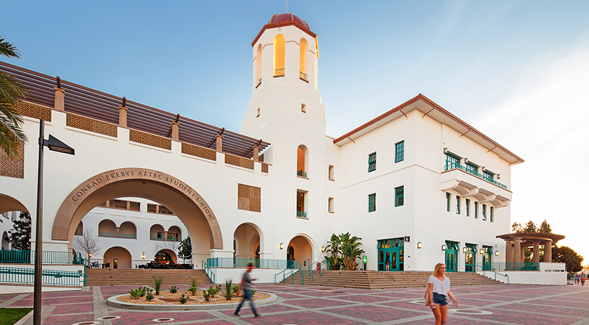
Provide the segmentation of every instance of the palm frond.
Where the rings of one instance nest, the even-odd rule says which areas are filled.
[[[0,37],[0,54],[1,54],[8,57],[15,57],[19,58],[20,56],[18,52],[18,49],[11,43],[7,42],[4,38]]]

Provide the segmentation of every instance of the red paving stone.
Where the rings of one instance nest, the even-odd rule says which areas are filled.
[[[335,300],[321,299],[314,299],[291,300],[288,300],[283,303],[301,307],[310,308],[319,308],[339,306],[351,305],[355,303]]]
[[[65,304],[57,305],[53,311],[51,315],[60,314],[83,313],[88,312],[93,313],[94,311],[94,307],[93,303],[82,303],[80,304]]]
[[[572,308],[562,307],[557,307],[539,306],[528,304],[523,304],[517,303],[503,306],[497,307],[497,309],[505,310],[524,311],[540,314],[559,315],[563,316],[584,317],[582,318],[589,317],[589,309]]]
[[[420,312],[398,309],[365,305],[359,306],[331,309],[330,308],[329,312],[361,319],[369,320],[375,322],[381,322],[400,319],[418,316],[422,316],[425,314]]]
[[[263,314],[280,312],[293,311],[297,310],[296,308],[285,305],[276,304],[270,305],[256,306],[258,313]],[[249,315],[254,315],[248,302],[247,302],[241,307],[240,314],[244,316]],[[231,316],[234,312],[234,308],[228,310],[220,310],[220,312],[226,315]]]
[[[344,319],[337,317],[309,312],[294,312],[296,313],[291,313],[279,315],[262,315],[262,317],[256,318],[240,318],[240,320],[253,324],[266,324],[270,325],[295,324],[316,325],[335,324],[353,325],[356,324],[363,324],[365,323]]]
[[[198,320],[215,319],[216,317],[206,312],[164,312],[160,313],[152,312],[120,312],[110,312],[111,316],[121,316],[121,318],[112,320],[112,325],[116,325],[149,324],[147,323],[156,324],[166,324],[164,323],[156,323],[151,320],[158,318],[173,318],[175,322],[198,321]]]

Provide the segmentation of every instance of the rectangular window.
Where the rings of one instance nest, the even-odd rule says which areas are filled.
[[[456,198],[456,214],[460,214],[461,202],[461,197],[457,195]]]
[[[328,197],[328,212],[333,213],[334,213],[334,198],[330,197],[329,199]]]
[[[486,205],[484,204],[482,204],[482,220],[485,221],[487,220],[486,209]]]
[[[302,190],[297,190],[297,217],[300,218],[307,218],[306,206],[306,202],[307,196],[306,197],[307,192]]]
[[[376,152],[369,154],[369,158],[368,162],[369,164],[368,168],[368,172],[372,172],[372,171],[376,170]]]
[[[257,111],[257,116],[255,117],[260,117],[260,108],[258,108]]]
[[[474,164],[469,162],[470,163],[466,163],[465,170],[466,168],[466,171],[474,175],[478,175],[478,166]]]
[[[445,170],[449,170],[457,168],[461,167],[460,166],[460,157],[457,156],[450,153],[446,153],[446,163]]]
[[[369,206],[368,208],[369,212],[373,212],[376,211],[376,193],[375,193],[368,195],[369,202]]]
[[[486,181],[491,181],[492,183],[493,179],[494,173],[487,170],[483,171],[483,179],[488,180]]]
[[[334,181],[334,167],[333,165],[329,165],[328,174],[329,180]]]
[[[395,188],[395,206],[403,206],[404,204],[404,186],[400,186]]]
[[[449,213],[450,211],[450,205],[451,195],[450,193],[446,193],[446,208]]]
[[[490,222],[493,222],[494,220],[494,207],[490,207]]]
[[[306,113],[306,105],[305,104],[301,104],[301,111],[304,113]]]
[[[261,188],[259,187],[251,186],[242,184],[238,184],[238,209],[256,212],[261,212]]]
[[[474,209],[475,207],[474,213],[474,217],[477,218],[478,218],[478,202],[475,201],[474,204]]]
[[[404,160],[404,141],[402,141],[395,144],[395,164]]]
[[[466,216],[470,216],[470,199],[466,199],[465,205],[466,211]]]

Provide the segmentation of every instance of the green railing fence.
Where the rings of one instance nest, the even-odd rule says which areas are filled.
[[[303,177],[307,178],[307,173],[301,170],[298,170],[297,172],[297,176]]]
[[[121,233],[119,234],[120,238],[136,239],[137,238],[136,234],[129,234],[125,233]]]
[[[493,272],[494,274],[494,279],[497,280],[497,275],[504,277],[507,279],[507,282],[505,283],[509,284],[509,275],[496,272],[495,270],[490,270],[488,266],[488,264],[484,266],[480,264],[476,264],[475,267],[476,271],[482,271],[484,276],[486,276],[486,272]]]
[[[261,259],[237,258],[208,258],[206,264],[211,268],[216,268],[220,267],[225,268],[245,268],[249,263],[253,263],[256,268],[262,268],[266,269],[271,268],[276,268],[280,269],[287,268],[288,264],[287,260]]]
[[[275,275],[275,284],[277,283],[276,280],[277,277],[280,277],[280,274],[282,274],[282,282],[284,283],[285,279],[290,276],[292,276],[297,272],[301,270],[301,265],[298,261],[289,260],[287,264],[287,268],[280,272]]]
[[[74,286],[81,286],[85,284],[86,278],[84,273],[73,271],[49,270],[42,270],[42,284],[45,285]],[[29,268],[0,267],[0,283],[34,284],[34,269]]]
[[[81,253],[66,252],[60,251],[42,251],[42,264],[83,264]],[[33,264],[35,261],[35,250],[4,250],[4,249],[0,251],[0,263],[14,263]]]
[[[522,262],[524,263],[516,262],[492,262],[489,267],[485,267],[486,270],[499,271],[540,271],[539,263],[529,262]]]
[[[307,81],[307,74],[301,71],[300,72],[300,79]]]
[[[210,279],[212,283],[216,283],[215,280],[215,275],[213,271],[212,271],[207,263],[207,261],[203,260],[202,263],[202,268]]]
[[[325,264],[328,271],[330,268],[330,262],[326,261],[321,262],[317,261],[310,264],[310,265],[303,269],[296,275],[300,274],[301,276],[301,285],[304,285],[304,280],[305,276],[310,275],[311,277],[311,282],[315,281],[314,280],[314,271],[318,271],[320,277],[322,274],[322,268]],[[293,280],[293,284],[294,282],[294,276],[295,278],[294,274],[292,278]]]
[[[116,232],[99,232],[98,235],[100,237],[112,237],[116,238]]]
[[[507,186],[494,180],[490,179],[487,177],[478,173],[468,169],[464,166],[461,165],[457,163],[446,162],[445,169],[446,171],[454,169],[459,169],[469,173],[475,176],[483,179],[501,187],[507,190]]]
[[[307,213],[303,211],[297,211],[297,217],[306,218],[307,218]]]

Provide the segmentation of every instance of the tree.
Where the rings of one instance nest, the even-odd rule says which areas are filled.
[[[190,236],[182,240],[178,248],[178,256],[183,259],[184,263],[186,259],[191,259],[192,257],[192,248]]]
[[[554,262],[566,263],[566,268],[569,273],[575,273],[583,269],[582,265],[583,257],[577,253],[572,249],[566,246],[559,247],[555,246],[552,249],[552,258]]]
[[[522,225],[520,223],[514,222],[512,225],[512,232],[522,232]]]
[[[27,137],[22,130],[21,126],[23,121],[18,109],[18,104],[21,98],[25,98],[27,91],[26,87],[19,82],[13,77],[3,72],[0,72],[0,146],[10,158],[15,159],[22,156],[21,147],[21,143],[27,141]],[[4,38],[0,37],[0,54],[9,57],[20,57],[17,48],[12,44],[4,40]]]
[[[332,234],[331,238],[326,251],[332,255],[330,256],[325,256],[326,260],[330,262],[332,269],[337,270],[343,268],[346,270],[353,270],[357,267],[356,259],[366,251],[357,247],[363,244],[359,240],[363,239],[356,236],[352,236],[349,232],[338,235]]]
[[[332,234],[329,242],[326,248],[326,252],[331,255],[325,256],[326,261],[330,262],[330,268],[333,270],[339,270],[342,265],[342,260],[340,256],[341,250],[340,252],[341,244],[340,238],[336,234]]]
[[[530,220],[531,221],[528,221],[524,227],[521,232],[526,233],[536,233],[538,232],[538,228],[537,228],[535,223],[534,222]]]
[[[85,252],[88,257],[88,264],[90,263],[91,255],[93,255],[102,248],[98,245],[98,238],[95,236],[90,228],[84,228],[83,235],[81,236],[77,236],[75,241],[80,249]]]
[[[18,220],[14,221],[13,225],[13,229],[10,230],[8,234],[12,245],[12,248],[18,250],[30,250],[31,228],[31,218],[29,213],[25,212],[21,212]]]
[[[551,227],[550,226],[545,219],[541,224],[539,228],[538,227],[538,232],[541,233],[552,233]]]

